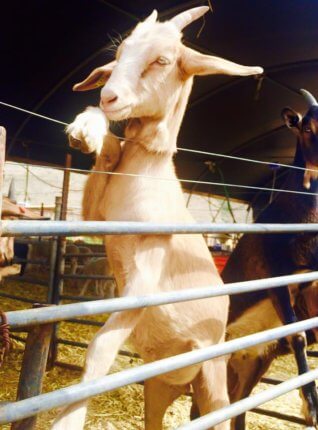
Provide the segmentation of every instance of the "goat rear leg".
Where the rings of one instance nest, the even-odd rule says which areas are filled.
[[[167,409],[180,395],[184,393],[184,386],[173,386],[169,385],[162,381],[158,378],[152,378],[145,381],[144,387],[145,405],[145,430],[162,430],[162,423],[164,415]]]
[[[315,382],[311,382],[300,389],[301,396],[303,401],[303,411],[307,425],[317,427],[318,409],[318,399],[317,390]],[[270,291],[273,302],[283,323],[286,324],[297,322],[297,318],[291,303],[290,294],[287,287],[281,287]],[[309,368],[306,351],[307,342],[305,333],[299,333],[289,337],[288,341],[293,352],[296,360],[299,375],[308,372]]]
[[[197,406],[201,416],[221,408],[228,405],[229,401],[227,389],[227,364],[224,357],[220,357],[203,363],[200,371],[192,383],[194,392],[193,398],[195,403]],[[230,421],[228,420],[213,427],[214,430],[230,430]]]
[[[233,353],[229,360],[227,368],[228,384],[228,388],[231,404],[249,396],[257,384],[268,369],[275,356],[274,352],[260,351],[256,348],[249,350],[244,350]],[[234,430],[245,430],[245,413],[233,418],[231,422],[231,428]]]

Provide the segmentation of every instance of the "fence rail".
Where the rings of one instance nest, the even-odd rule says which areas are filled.
[[[239,338],[223,343],[181,354],[160,360],[99,378],[92,381],[84,382],[13,403],[5,405],[0,408],[0,424],[12,422],[58,407],[70,404],[131,384],[135,383],[185,367],[193,365],[210,359],[229,354],[246,348],[275,340],[303,331],[309,330],[318,326],[318,317],[306,320]],[[315,373],[309,372],[301,376],[300,385],[304,385],[308,382],[318,377],[318,369]],[[221,413],[222,409],[214,413]],[[199,429],[209,427],[195,427]],[[262,402],[252,406],[253,407],[262,403]]]
[[[133,383],[137,383],[156,376],[266,342],[270,342],[296,333],[306,331],[318,326],[318,317],[306,320],[243,337],[219,344],[167,358],[100,378],[89,382],[84,382],[48,393],[0,406],[0,424],[17,421],[60,406],[70,404]],[[94,315],[200,299],[280,287],[296,283],[312,282],[318,279],[318,271],[221,285],[203,286],[199,288],[165,292],[136,297],[127,297],[104,300],[94,300],[57,306],[17,311],[7,312],[8,323],[14,329],[22,327],[35,328],[39,325],[54,323],[90,315]],[[75,236],[79,235],[166,234],[227,233],[291,233],[318,232],[318,224],[168,224],[141,223],[131,222],[78,222],[56,221],[1,221],[2,236]],[[264,392],[221,409],[182,427],[184,429],[205,429],[253,408],[294,388],[304,385],[318,377],[318,369],[284,382]],[[76,343],[61,339],[57,339],[59,343]],[[74,276],[62,275],[60,279],[72,278]],[[73,297],[60,295],[60,298]],[[101,279],[96,276],[92,279]]]
[[[214,233],[260,233],[264,234],[275,233],[291,233],[318,232],[318,223],[303,224],[299,223],[291,224],[252,224],[236,223],[228,224],[224,223],[218,224],[203,223],[199,224],[194,223],[182,224],[169,223],[163,224],[143,222],[122,222],[100,221],[25,221],[3,220],[0,225],[2,236],[11,236],[15,237],[24,236],[55,236],[102,235],[152,234],[152,235],[175,234],[194,234],[199,233],[203,234]]]
[[[140,308],[201,299],[231,294],[237,294],[252,291],[257,291],[269,288],[273,288],[294,283],[307,282],[313,281],[318,279],[318,271],[308,273],[292,275],[241,282],[215,286],[210,286],[199,288],[168,292],[143,296],[126,297],[111,299],[69,304],[53,307],[7,312],[7,318],[8,322],[11,327],[17,327],[56,322],[73,318],[105,313],[109,313]]]

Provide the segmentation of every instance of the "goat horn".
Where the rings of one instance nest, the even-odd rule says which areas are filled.
[[[192,8],[177,15],[170,20],[177,28],[181,31],[188,25],[202,16],[209,10],[209,6],[202,6],[200,7]]]
[[[304,89],[300,89],[301,94],[303,95],[310,106],[317,106],[318,104],[318,103],[314,96],[308,91]]]
[[[154,9],[152,13],[144,20],[144,23],[154,24],[156,22],[158,15],[158,13],[156,9]]]

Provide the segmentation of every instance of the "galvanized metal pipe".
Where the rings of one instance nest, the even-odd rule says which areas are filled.
[[[91,326],[102,327],[105,323],[97,321],[92,320],[76,319],[70,319],[65,322],[67,323],[72,323],[82,325],[87,325]]]
[[[178,428],[180,430],[207,430],[214,427],[218,424],[241,414],[264,403],[287,393],[292,390],[308,384],[318,378],[318,369],[316,369],[286,381],[278,385],[268,389],[262,392],[239,401],[233,404],[199,418]]]
[[[294,283],[309,282],[318,279],[318,271],[314,272],[283,276],[279,277],[240,282],[223,285],[210,286],[199,288],[159,293],[151,295],[132,297],[126,297],[102,300],[97,300],[81,303],[75,303],[63,305],[46,309],[37,309],[7,312],[8,323],[12,327],[17,327],[25,325],[32,325],[44,323],[53,322],[79,317],[104,313],[110,313],[120,311],[179,302],[188,301],[220,296],[230,294],[240,294],[246,292],[255,291],[287,285]]]
[[[114,277],[112,276],[100,275],[93,275],[75,274],[63,274],[59,276],[61,280],[62,279],[70,279],[89,280],[114,280]]]
[[[14,300],[32,304],[36,302],[39,303],[44,304],[44,302],[39,302],[38,300],[34,299],[30,299],[25,297],[19,296],[14,295],[2,292],[0,292],[0,297],[3,297],[8,298]]]
[[[281,420],[282,420],[298,424],[305,426],[306,424],[305,420],[302,418],[295,416],[278,412],[277,411],[262,409],[264,408],[255,408],[249,411],[260,415],[263,415]]]
[[[83,221],[27,221],[3,220],[1,223],[2,236],[60,236],[97,235],[115,235],[138,234],[145,234],[160,235],[165,234],[228,233],[281,233],[292,232],[296,233],[313,232],[318,232],[318,223],[300,224],[245,224],[241,223],[233,224],[229,224],[193,223],[195,224],[169,223],[163,224],[143,222]]]
[[[13,276],[9,278],[11,279],[9,280],[13,280],[17,282],[22,282],[40,286],[41,287],[48,287],[48,281],[38,280],[31,277],[23,276]]]
[[[90,257],[94,258],[101,257],[106,257],[106,253],[104,252],[94,252],[89,254],[81,253],[76,254],[74,253],[67,253],[63,255],[63,258],[67,258],[76,257],[80,258],[81,257]]]
[[[85,349],[90,345],[88,343],[75,341],[69,340],[67,339],[57,338],[57,343],[65,345],[77,347]],[[118,353],[118,355],[127,357],[132,358],[140,358],[140,356],[138,354],[130,352],[131,351],[121,350]]]
[[[228,354],[263,343],[271,341],[313,328],[318,326],[318,317],[317,317],[250,335],[219,344],[160,360],[86,382],[81,383],[0,407],[0,424],[12,422],[58,407],[74,403],[130,384],[135,383],[182,368],[214,358]],[[243,400],[243,407],[231,405],[234,409],[225,408],[217,416],[213,415],[212,419],[221,422],[231,416],[238,415],[271,399],[281,394],[274,391],[264,400],[255,402],[249,398]],[[290,380],[270,390],[276,390],[283,385],[288,387],[285,392],[297,387],[307,384],[318,377],[318,369],[299,376],[296,380]],[[195,427],[201,429],[210,427]]]
[[[43,260],[30,260],[18,257],[14,257],[13,259],[13,263],[20,264],[24,263],[29,264],[39,265],[44,266],[49,266],[49,263],[43,262]]]
[[[65,300],[81,302],[96,301],[96,300],[100,301],[101,300],[106,300],[101,298],[99,299],[98,299],[94,296],[75,296],[71,295],[61,294],[60,296],[60,300]]]

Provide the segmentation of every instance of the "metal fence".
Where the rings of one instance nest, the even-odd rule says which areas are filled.
[[[304,274],[293,275],[222,285],[217,288],[206,286],[200,288],[168,292],[138,297],[127,297],[105,300],[97,300],[19,311],[7,312],[8,323],[13,328],[29,327],[29,331],[22,373],[23,384],[36,373],[44,372],[44,368],[36,364],[46,360],[51,330],[55,322],[104,313],[191,300],[196,300],[228,294],[239,294],[250,291],[272,288],[293,283],[313,281],[318,279],[318,271]],[[39,386],[35,387],[32,393],[26,393],[17,401],[0,407],[0,424],[19,421],[25,422],[30,417],[44,411],[69,404],[133,383],[140,382],[152,377],[250,347],[314,328],[318,326],[318,317],[243,337],[226,342],[161,360],[100,378],[91,382],[84,382],[45,394],[39,394]],[[228,232],[262,233],[303,232],[318,232],[318,224],[256,224],[250,225],[240,224],[168,224],[108,222],[27,221],[1,221],[2,234],[16,237],[22,235],[63,236],[107,234],[182,234]],[[181,429],[207,429],[219,423],[262,404],[293,389],[304,385],[318,378],[318,369],[279,384],[261,393],[242,400],[184,425]],[[23,429],[32,428],[24,425]],[[32,360],[28,358],[32,353]]]

